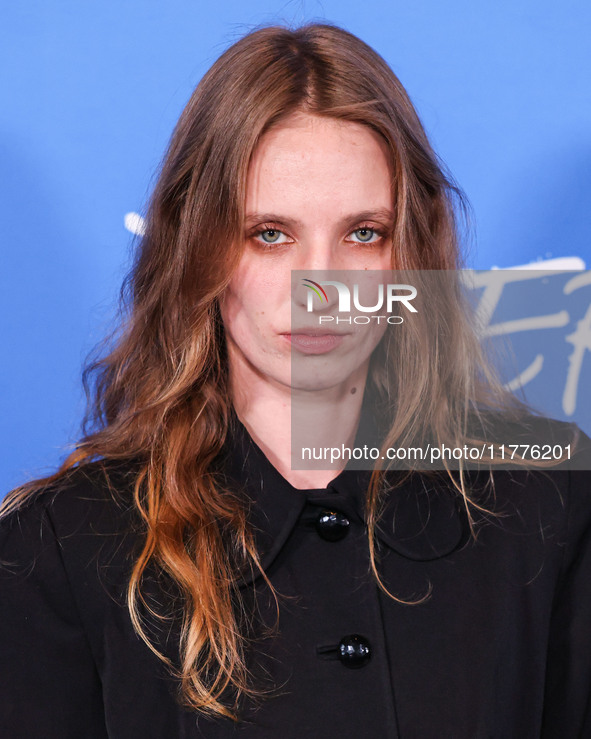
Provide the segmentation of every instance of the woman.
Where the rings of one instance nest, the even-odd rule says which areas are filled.
[[[486,370],[452,281],[431,298],[442,307],[402,332],[315,329],[318,302],[308,311],[308,287],[334,271],[368,278],[385,270],[452,270],[460,266],[453,205],[454,188],[446,179],[403,87],[380,57],[354,36],[332,26],[312,25],[298,29],[266,28],[249,34],[224,53],[199,84],[177,125],[150,207],[145,235],[127,285],[128,311],[115,347],[86,373],[96,377],[87,433],[57,473],[12,492],[4,506],[0,538],[4,680],[0,696],[2,736],[16,737],[439,737],[576,737],[591,731],[591,572],[589,474],[580,471],[494,471],[491,485],[485,473],[404,474],[351,467],[300,469],[292,462],[291,405],[306,418],[311,439],[352,446],[370,437],[385,449],[419,439],[460,442],[484,433],[489,411],[502,409],[520,433],[525,419]],[[324,311],[335,318],[335,292],[327,291]]]

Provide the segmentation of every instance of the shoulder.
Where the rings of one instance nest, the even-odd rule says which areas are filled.
[[[58,481],[36,490],[15,508],[0,517],[0,569],[8,561],[31,565],[57,545],[58,551],[62,556],[74,549],[78,555],[85,551],[89,554],[108,543],[139,531],[141,522],[135,508],[133,492],[137,471],[137,462],[111,462],[97,461],[73,469]]]
[[[123,635],[114,645],[118,656],[125,655],[129,644],[134,644],[125,604],[127,560],[124,553],[130,550],[122,545],[133,526],[132,472],[117,466],[94,463],[73,470],[59,482],[37,490],[16,508],[0,518],[0,647],[4,670],[0,671],[0,734],[8,736],[95,736],[104,722],[103,689],[101,682],[110,654],[106,646],[106,636]]]
[[[486,410],[475,413],[469,418],[469,432],[477,437],[496,442],[508,444],[515,443],[544,444],[548,443],[553,444],[557,443],[577,445],[583,440],[590,441],[575,423],[560,420],[536,414],[520,407],[500,411],[494,411]]]
[[[531,547],[535,541],[542,552],[555,558],[562,574],[585,552],[591,552],[591,439],[576,426],[547,419],[534,418],[518,429],[514,428],[512,437],[507,443],[528,445],[541,443],[539,439],[545,439],[545,444],[560,446],[563,451],[571,444],[568,458],[554,462],[550,461],[546,468],[527,463],[512,468],[503,464],[490,475],[476,472],[472,477],[471,498],[485,510],[477,510],[474,515],[478,530],[487,529],[494,538],[503,537],[503,541],[521,542],[524,547]]]

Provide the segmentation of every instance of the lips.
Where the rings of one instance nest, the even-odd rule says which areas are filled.
[[[295,332],[282,334],[285,339],[289,341],[292,347],[305,354],[324,354],[331,351],[340,345],[348,334],[348,333],[332,331],[325,329],[299,329]]]
[[[333,335],[338,336],[345,336],[352,332],[345,330],[340,331],[326,327],[320,327],[316,326],[314,327],[294,327],[291,332],[286,332],[282,335],[292,335],[321,336]]]

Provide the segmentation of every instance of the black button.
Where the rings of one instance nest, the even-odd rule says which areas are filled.
[[[370,646],[367,640],[363,637],[356,634],[343,637],[339,644],[339,658],[342,664],[350,668],[360,668],[367,664],[370,659],[371,653]]]
[[[336,511],[325,510],[321,512],[316,521],[315,526],[317,532],[320,537],[327,541],[334,542],[342,539],[348,534],[350,523],[347,517],[343,514]]]

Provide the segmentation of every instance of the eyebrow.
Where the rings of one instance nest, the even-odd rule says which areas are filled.
[[[366,210],[344,216],[339,223],[342,225],[351,225],[363,221],[369,220],[376,221],[385,221],[389,223],[393,223],[395,218],[393,210],[387,209],[378,209],[376,210]],[[299,220],[271,213],[254,213],[246,215],[245,221],[247,225],[252,225],[256,223],[262,223],[271,222],[290,227],[300,228],[303,224]]]

